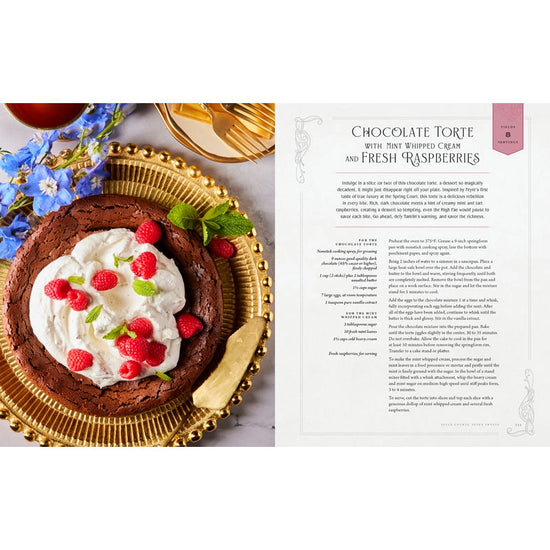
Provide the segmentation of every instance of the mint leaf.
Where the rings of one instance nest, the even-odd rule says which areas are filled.
[[[203,220],[207,227],[214,232],[220,229],[221,227],[219,224],[211,220]]]
[[[132,285],[133,290],[139,295],[144,296],[151,296],[156,293],[156,289],[154,284],[150,281],[146,281],[139,279],[135,279]]]
[[[156,375],[157,376],[163,380],[167,381],[171,381],[174,379],[165,373],[159,371],[155,373]]]
[[[82,285],[85,281],[86,280],[82,277],[78,276],[70,276],[66,279],[71,283],[73,283],[78,285]]]
[[[133,256],[128,256],[130,257],[126,258],[119,257],[114,254],[113,255],[115,269],[119,267],[119,262],[130,262],[133,260]]]
[[[226,202],[213,207],[208,210],[205,214],[202,219],[205,220],[210,220],[224,214],[228,211],[229,205],[229,201]]]
[[[233,237],[242,235],[250,232],[254,226],[244,215],[234,211],[229,211],[229,200],[208,209],[203,217],[199,217],[197,210],[191,205],[185,203],[181,203],[173,207],[167,215],[168,219],[175,225],[184,229],[191,229],[195,230],[202,235],[203,244],[207,246],[215,236],[224,237]]]
[[[126,333],[130,338],[136,338],[137,334],[133,331],[129,331],[126,325],[121,325],[114,328],[105,335],[104,335],[102,339],[113,340]]]
[[[95,306],[88,314],[85,320],[85,323],[91,323],[97,319],[101,311],[102,307],[101,303],[100,305]]]
[[[193,206],[185,203],[180,203],[173,207],[167,214],[168,219],[175,225],[183,229],[194,229],[198,220],[200,219],[197,210]]]
[[[214,236],[214,232],[210,229],[209,224],[207,221],[201,221],[203,239],[203,243],[205,247],[206,246],[210,243]]]
[[[216,223],[221,227],[216,232],[217,236],[224,237],[239,236],[247,233],[253,229],[253,223],[242,215],[236,212],[228,212],[223,215],[213,219],[210,221]]]
[[[122,335],[125,331],[127,332],[125,325],[121,325],[116,327],[103,336],[103,339],[109,340],[113,340],[117,338]]]

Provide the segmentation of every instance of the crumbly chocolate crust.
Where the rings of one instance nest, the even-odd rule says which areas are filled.
[[[101,195],[78,200],[54,213],[50,213],[19,249],[10,267],[4,289],[3,317],[6,336],[13,352],[23,372],[36,386],[60,403],[73,410],[96,416],[124,416],[144,412],[191,391],[195,382],[212,361],[219,342],[222,324],[222,294],[221,281],[214,262],[195,232],[182,230],[172,225],[166,218],[166,211],[157,204],[141,199],[120,195]],[[101,389],[84,376],[71,371],[53,359],[33,333],[29,317],[29,301],[32,285],[43,267],[58,257],[70,253],[77,242],[93,232],[122,227],[135,231],[141,223],[152,219],[162,227],[162,236],[156,247],[177,263],[186,286],[186,304],[184,310],[201,319],[205,328],[200,334],[188,340],[183,340],[178,365],[168,373],[174,380],[166,381],[154,376],[139,380],[121,382]]]

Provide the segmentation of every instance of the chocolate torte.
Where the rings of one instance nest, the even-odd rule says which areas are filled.
[[[180,229],[170,223],[163,208],[149,201],[121,195],[100,195],[75,201],[70,205],[47,215],[22,245],[10,267],[4,289],[3,317],[6,337],[23,372],[38,388],[66,407],[80,412],[97,416],[123,416],[144,412],[190,392],[198,378],[207,371],[219,344],[222,325],[222,295],[221,282],[214,261],[196,233]],[[33,286],[42,271],[57,258],[71,254],[76,245],[90,235],[122,227],[134,232],[145,222],[155,221],[161,229],[161,239],[154,245],[161,254],[174,261],[185,284],[185,304],[178,314],[187,313],[201,322],[203,328],[190,338],[182,338],[176,365],[160,377],[154,374],[140,378],[117,381],[103,387],[84,375],[84,371],[74,371],[54,358],[37,336],[32,326],[29,311]],[[88,320],[93,312],[89,308],[80,313]],[[121,258],[121,262],[127,262],[130,258]],[[71,286],[77,289],[79,281]],[[42,287],[34,292],[44,292]]]

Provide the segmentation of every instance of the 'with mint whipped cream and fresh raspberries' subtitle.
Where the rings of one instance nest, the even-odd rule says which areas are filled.
[[[153,220],[140,225],[136,232],[123,228],[112,229],[91,234],[77,243],[71,253],[57,258],[43,268],[35,279],[30,298],[30,322],[35,335],[54,359],[71,370],[88,378],[101,388],[126,380],[133,380],[154,375],[170,380],[168,372],[177,366],[182,338],[188,338],[203,329],[200,320],[187,313],[174,316],[185,306],[185,288],[184,281],[174,261],[159,251],[154,245],[160,237],[160,228]]]

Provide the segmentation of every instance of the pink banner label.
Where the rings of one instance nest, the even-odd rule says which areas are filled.
[[[504,154],[509,155],[522,150],[524,146],[524,111],[523,104],[519,103],[497,103],[493,105],[493,149]]]

